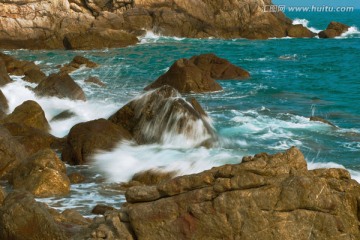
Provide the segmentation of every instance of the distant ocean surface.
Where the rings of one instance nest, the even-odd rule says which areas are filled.
[[[94,162],[88,166],[68,167],[68,171],[81,171],[93,180],[83,184],[72,185],[71,195],[65,199],[59,198],[40,199],[59,209],[76,208],[86,215],[90,215],[89,210],[98,202],[119,207],[119,202],[124,202],[124,196],[112,187],[114,183],[129,180],[134,173],[153,168],[165,170],[177,170],[180,175],[197,172],[227,163],[239,163],[242,157],[262,152],[275,153],[296,146],[302,150],[311,169],[325,167],[344,167],[350,171],[354,179],[360,180],[360,10],[349,13],[286,13],[289,17],[315,31],[324,30],[330,21],[338,21],[352,26],[348,32],[335,39],[290,39],[248,40],[242,39],[226,40],[208,39],[204,40],[180,38],[162,37],[149,32],[138,45],[126,48],[101,51],[39,51],[19,50],[6,52],[18,58],[35,61],[47,73],[56,72],[56,66],[70,61],[75,55],[82,55],[100,64],[99,69],[81,69],[71,75],[85,91],[88,99],[86,103],[53,98],[38,98],[24,86],[29,85],[14,77],[18,81],[2,88],[9,101],[11,111],[25,100],[34,99],[42,106],[48,119],[65,110],[69,109],[78,115],[65,121],[51,123],[52,133],[57,136],[65,136],[74,124],[99,118],[107,118],[131,99],[143,93],[143,88],[169,69],[172,63],[179,58],[188,58],[194,55],[211,52],[251,72],[251,79],[244,81],[219,81],[225,91],[208,94],[193,94],[201,104],[211,118],[220,140],[219,146],[211,149],[193,147],[181,142],[173,142],[155,145],[135,146],[128,143],[121,144],[112,152],[100,153],[94,157]],[[98,76],[108,87],[102,88],[83,83],[90,76]],[[337,128],[318,122],[309,122],[309,116],[320,116],[335,124]]]

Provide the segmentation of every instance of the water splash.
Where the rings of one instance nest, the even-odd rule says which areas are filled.
[[[309,22],[310,24],[309,20],[305,19],[301,19],[297,18],[293,20],[293,25],[301,24],[302,25],[307,28],[311,31],[315,33],[318,33],[322,30],[317,29],[313,27],[309,27]]]

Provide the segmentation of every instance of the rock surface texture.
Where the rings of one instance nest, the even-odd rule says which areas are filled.
[[[149,29],[163,35],[200,38],[216,37],[221,38],[236,38],[240,37],[254,39],[263,39],[271,37],[285,37],[287,28],[291,25],[291,21],[282,13],[273,13],[264,11],[265,7],[270,4],[272,0],[231,0],[227,1],[217,0],[201,0],[197,1],[179,0],[87,0],[82,1],[78,0],[41,1],[27,0],[23,1],[11,0],[0,0],[0,10],[1,14],[0,19],[0,48],[9,48],[52,49],[83,49],[121,47],[137,43],[136,36]]]
[[[330,22],[326,29],[318,33],[319,37],[322,38],[335,38],[335,37],[339,36],[347,31],[350,27],[350,26],[337,22]]]

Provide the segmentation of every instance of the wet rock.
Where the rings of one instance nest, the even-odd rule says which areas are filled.
[[[4,60],[0,57],[0,86],[3,86],[13,81],[11,79],[8,74]]]
[[[77,70],[81,67],[83,66],[89,68],[94,68],[98,67],[98,64],[94,62],[93,62],[86,58],[81,56],[75,56],[71,62],[61,67],[60,71],[63,72],[70,73]]]
[[[126,193],[128,204],[122,207],[122,211],[128,215],[131,227],[137,239],[271,239],[300,239],[307,238],[321,239],[360,238],[360,232],[358,225],[358,203],[360,195],[360,185],[352,179],[346,170],[330,169],[307,170],[307,164],[301,152],[294,147],[285,152],[272,155],[264,153],[258,154],[253,157],[245,157],[240,164],[220,166],[201,173],[178,177],[154,186],[131,187]]]
[[[57,240],[68,239],[65,234],[65,232],[54,220],[43,204],[36,202],[30,193],[22,191],[14,191],[6,197],[0,210],[0,225],[2,226],[0,229],[0,239],[26,239],[30,240],[41,239],[52,239]]]
[[[321,122],[336,128],[338,127],[329,121],[323,118],[315,116],[311,116],[313,117],[310,117],[310,121],[312,121]]]
[[[66,73],[60,72],[61,73],[52,74],[42,81],[39,84],[34,90],[38,95],[43,96],[49,96],[61,98],[68,98],[72,100],[79,100],[86,101],[85,94],[79,85]]]
[[[72,127],[70,131],[64,148],[62,154],[62,160],[69,163],[74,165],[85,164],[89,160],[90,156],[98,150],[111,150],[118,143],[122,140],[130,140],[131,136],[127,130],[122,127],[115,124],[110,121],[103,119],[99,119],[83,123],[80,123]]]
[[[56,137],[44,131],[37,128],[32,128],[20,123],[6,123],[1,125],[8,130],[14,137],[16,137],[17,141],[23,145],[26,151],[29,156],[41,150],[51,148],[56,150],[61,149],[63,144],[64,140]]]
[[[101,87],[105,87],[106,85],[106,84],[102,82],[99,78],[95,77],[90,77],[84,81],[87,83],[88,83],[97,85]]]
[[[0,89],[0,119],[5,117],[6,116],[6,112],[7,112],[9,108],[7,99],[6,98],[2,91]]]
[[[105,29],[92,29],[84,33],[72,33],[66,34],[63,41],[65,49],[72,50],[86,50],[95,49],[114,48],[118,48],[136,44],[138,40],[135,35],[129,33],[121,30]]]
[[[24,102],[20,105],[15,108],[13,112],[6,117],[0,121],[1,124],[10,123],[14,123],[23,124],[26,126],[39,129],[46,132],[50,129],[50,126],[46,119],[45,114],[41,107],[37,102],[30,100]]]
[[[77,115],[73,112],[69,110],[66,110],[62,112],[53,117],[50,121],[52,122],[57,121],[65,120],[73,117]]]
[[[20,189],[29,191],[37,197],[63,196],[68,194],[70,190],[70,181],[66,174],[66,169],[65,165],[57,156],[55,152],[49,149],[40,151],[33,155],[20,165],[17,170],[13,175],[12,184],[15,189]]]
[[[16,138],[11,135],[7,130],[2,127],[0,127],[0,179],[8,179],[10,178],[12,173],[22,162],[27,156],[26,151],[22,145],[16,140]]]
[[[25,77],[21,78],[25,81],[32,83],[39,83],[46,78],[46,75],[41,70],[37,69],[31,69],[24,72]]]
[[[339,36],[347,31],[350,27],[350,26],[337,22],[330,22],[326,29],[326,30],[319,32],[318,34],[320,38],[333,38]]]
[[[297,24],[295,25],[291,25],[287,30],[287,36],[294,38],[311,38],[317,35],[316,34],[316,33],[311,32],[308,28],[305,27],[301,24]]]
[[[99,215],[104,215],[107,211],[111,211],[115,210],[115,208],[110,206],[99,204],[97,205],[92,209],[91,213]]]
[[[3,201],[5,198],[6,194],[2,187],[0,187],[0,207],[2,205]]]
[[[20,76],[25,75],[26,72],[34,70],[39,71],[41,71],[39,67],[34,62],[22,60],[15,59],[14,57],[5,54],[0,52],[0,59],[2,59],[4,61],[8,74]]]
[[[91,222],[91,220],[84,217],[77,211],[72,209],[65,209],[61,214],[62,218],[63,218],[62,222],[67,223],[69,223],[77,225],[84,225],[86,226],[90,224]]]
[[[181,139],[187,139],[186,143],[183,141],[172,144],[192,144],[192,146],[201,145],[208,141],[214,142],[216,139],[216,134],[208,121],[196,110],[190,104],[180,97],[179,93],[173,88],[169,86],[164,86],[145,94],[131,101],[119,110],[109,118],[110,121],[124,128],[129,131],[135,141],[140,144],[161,143],[171,144],[175,141],[177,136]]]
[[[68,175],[68,176],[71,183],[72,184],[76,184],[81,183],[85,181],[86,177],[80,173],[75,172]]]
[[[148,90],[160,87],[166,85],[172,86],[181,93],[188,93],[193,92],[197,93],[219,91],[223,89],[214,79],[244,79],[250,77],[249,73],[225,60],[218,57],[213,54],[202,54],[204,55],[194,56],[190,60],[184,59],[177,60],[166,73],[161,76],[154,82],[144,89]]]

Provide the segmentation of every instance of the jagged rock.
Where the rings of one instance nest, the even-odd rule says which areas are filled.
[[[31,69],[24,72],[25,77],[21,78],[25,81],[32,83],[39,83],[46,78],[46,76],[41,70],[37,69]]]
[[[41,71],[39,67],[34,62],[22,60],[15,59],[14,57],[10,56],[0,52],[0,59],[2,59],[4,61],[8,74],[20,76],[25,75],[25,73],[33,70],[40,71]],[[1,25],[1,21],[0,23]],[[1,66],[1,62],[0,64]]]
[[[105,87],[106,85],[106,84],[102,82],[99,78],[95,77],[89,77],[89,78],[84,81],[84,82],[92,84],[95,84],[101,87]]]
[[[0,179],[9,179],[12,173],[21,163],[26,157],[26,151],[22,145],[5,129],[2,127],[0,127]]]
[[[115,124],[110,121],[103,119],[95,120],[83,123],[79,123],[72,127],[68,135],[67,140],[62,153],[62,160],[71,164],[76,165],[84,164],[88,161],[90,156],[98,150],[111,150],[116,144],[122,140],[130,140],[131,137],[128,131],[122,127]]]
[[[0,121],[1,124],[10,123],[14,123],[23,124],[26,126],[36,128],[46,132],[50,129],[50,126],[40,105],[34,101],[30,100],[24,102],[20,105],[15,108],[13,112],[6,117]]]
[[[53,117],[50,121],[52,122],[57,121],[65,120],[75,116],[77,115],[73,112],[69,110],[66,110],[62,112]]]
[[[57,138],[50,134],[44,131],[37,128],[28,127],[24,124],[18,123],[6,123],[1,125],[8,130],[17,140],[20,143],[25,147],[26,151],[29,156],[39,151],[44,149],[51,148],[56,150],[61,149],[64,142],[64,139]]]
[[[8,74],[4,60],[0,57],[0,86],[3,86],[13,81],[11,79]]]
[[[333,38],[341,35],[341,34],[346,32],[350,27],[350,26],[337,22],[330,22],[326,29],[326,30],[319,32],[318,34],[320,38]]]
[[[316,33],[311,32],[308,28],[305,27],[301,24],[295,24],[297,25],[293,25],[289,27],[288,26],[287,32],[287,36],[295,38],[311,38],[317,35],[316,34]]]
[[[166,85],[170,85],[182,93],[188,93],[193,92],[197,93],[206,92],[210,92],[222,90],[222,87],[214,79],[244,79],[250,77],[249,73],[241,68],[234,65],[224,59],[220,58],[213,54],[203,54],[201,55],[192,57],[190,60],[184,59],[177,60],[166,73],[161,76],[154,82],[145,88],[145,90],[154,89]]]
[[[81,88],[68,74],[63,72],[58,72],[60,73],[52,74],[42,81],[39,84],[34,90],[38,95],[43,96],[52,96],[62,98],[68,98],[72,100],[79,100],[86,101],[85,94]]]
[[[307,171],[307,164],[301,152],[294,147],[285,152],[272,155],[262,153],[251,157],[245,157],[240,164],[220,166],[198,174],[178,177],[151,187],[142,186],[132,187],[126,193],[127,205],[122,207],[123,214],[128,216],[131,228],[134,232],[136,239],[277,239],[356,239],[360,238],[358,207],[360,196],[360,185],[355,181],[350,179],[350,175],[345,169],[320,169],[311,171]]]
[[[108,119],[112,122],[123,127],[129,131],[135,141],[140,144],[161,143],[171,144],[172,141],[176,140],[175,136],[178,136],[182,139],[188,139],[187,143],[192,143],[193,146],[198,145],[207,145],[215,141],[216,135],[213,129],[205,117],[191,106],[191,104],[182,99],[177,91],[173,88],[169,86],[164,86],[145,94],[131,101],[119,110]],[[183,144],[183,141],[177,144]],[[170,140],[168,136],[172,136]]]
[[[66,34],[63,41],[65,49],[72,50],[88,50],[93,49],[114,48],[118,48],[136,44],[138,40],[135,35],[121,30],[107,29],[92,29],[84,33],[72,33]]]
[[[321,122],[336,128],[338,127],[329,121],[323,118],[315,116],[311,116],[310,118],[310,122],[311,121]]]
[[[70,190],[70,181],[66,174],[66,169],[65,165],[57,156],[55,152],[50,149],[45,149],[33,155],[20,165],[17,170],[13,175],[12,183],[14,188],[17,189],[27,190],[37,197],[63,196],[68,194]]]
[[[65,235],[65,231],[53,220],[53,218],[47,210],[45,205],[36,202],[31,194],[23,191],[15,191],[7,195],[0,210],[0,225],[2,226],[0,229],[0,239],[26,239],[28,240],[43,239],[65,240],[69,238]]]
[[[107,211],[111,211],[115,210],[115,208],[110,206],[99,204],[97,205],[92,209],[91,213],[99,215],[104,215]]]
[[[93,62],[86,58],[81,56],[75,56],[71,62],[61,67],[60,71],[63,72],[70,73],[78,69],[83,66],[87,67],[88,68],[94,68],[98,67],[98,64],[94,62]]]
[[[85,181],[86,177],[80,173],[75,172],[68,175],[68,176],[71,183],[72,184],[76,184],[81,183]]]

